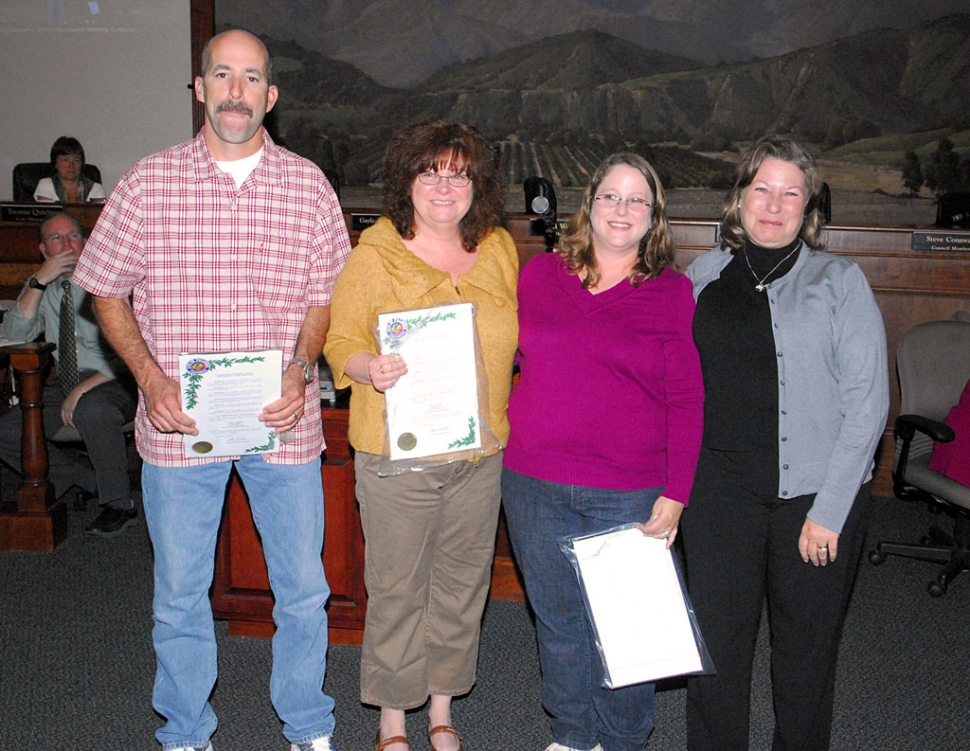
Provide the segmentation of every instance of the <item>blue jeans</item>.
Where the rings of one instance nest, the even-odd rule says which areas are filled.
[[[647,522],[662,488],[624,491],[565,485],[542,481],[504,469],[502,483],[503,503],[514,553],[524,579],[529,601],[535,613],[542,678],[542,700],[551,717],[554,741],[568,747],[587,751],[600,743],[605,751],[639,751],[645,747],[654,724],[654,683],[644,683],[611,690],[603,686],[604,672],[587,616],[575,571],[559,547],[560,537],[592,533],[630,522]]]
[[[218,722],[209,701],[217,676],[216,643],[208,591],[213,580],[215,547],[232,461],[188,467],[161,467],[144,462],[142,487],[145,515],[154,550],[154,622],[153,639],[157,668],[152,705],[168,721],[155,735],[166,750],[186,745],[204,747]],[[324,526],[322,481],[319,460],[300,465],[267,464],[258,456],[245,456],[235,462],[248,494],[254,520],[260,534],[275,601],[271,697],[288,741],[301,743],[333,734],[333,700],[323,692],[328,641],[326,603],[330,593],[324,574],[321,556]]]

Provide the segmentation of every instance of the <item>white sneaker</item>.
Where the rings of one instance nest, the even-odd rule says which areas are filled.
[[[579,751],[578,749],[574,749],[570,747],[565,746],[556,742],[554,742],[544,750],[547,751]],[[602,751],[602,747],[599,743],[590,751]]]
[[[300,744],[292,743],[289,751],[337,751],[333,745],[330,736],[318,738],[306,743]]]
[[[210,741],[204,748],[193,747],[189,746],[180,747],[173,750],[174,751],[215,751]]]

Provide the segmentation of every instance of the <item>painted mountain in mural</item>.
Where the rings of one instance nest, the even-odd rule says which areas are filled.
[[[844,0],[531,0],[527,3],[504,0],[234,0],[216,0],[218,24],[242,26],[260,31],[275,39],[294,40],[304,48],[351,63],[382,85],[402,87],[420,83],[442,67],[492,55],[548,37],[595,29],[645,48],[696,60],[708,65],[779,56],[806,47],[813,47],[876,28],[909,29],[923,21],[966,10],[966,0],[922,0],[914,4],[887,0],[848,3]]]
[[[408,95],[424,98],[424,109],[475,123],[495,133],[563,128],[579,132],[615,132],[644,135],[655,141],[692,137],[715,126],[730,139],[749,139],[770,131],[794,132],[811,141],[822,142],[833,120],[852,117],[872,123],[876,132],[899,132],[970,122],[965,97],[953,99],[954,88],[970,93],[970,16],[954,16],[931,22],[915,31],[877,30],[765,60],[705,67],[643,50],[639,68],[624,63],[635,55],[630,45],[595,32],[582,32],[546,40],[489,58],[445,68]],[[937,84],[942,70],[949,71],[947,88]],[[628,80],[617,80],[617,66],[631,74]],[[527,74],[520,73],[522,59],[529,61]]]
[[[278,66],[284,106],[293,111],[315,112],[314,119],[340,127],[349,126],[347,106],[365,113],[353,129],[358,135],[427,113],[470,121],[498,139],[517,133],[534,138],[565,130],[580,133],[617,133],[627,137],[660,141],[692,139],[714,128],[730,139],[746,140],[770,131],[793,132],[812,142],[822,143],[834,123],[851,120],[866,124],[870,134],[970,126],[970,110],[964,105],[970,96],[970,15],[955,15],[928,22],[908,32],[889,29],[875,30],[768,59],[707,67],[688,59],[648,50],[597,31],[576,32],[542,40],[501,53],[441,69],[418,86],[405,90],[382,87],[350,65],[304,50],[293,43],[270,42]]]

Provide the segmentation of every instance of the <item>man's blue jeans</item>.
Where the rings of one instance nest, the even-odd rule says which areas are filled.
[[[232,461],[175,468],[144,463],[142,484],[145,515],[154,549],[154,621],[153,640],[157,663],[153,705],[168,721],[155,735],[166,750],[186,745],[204,747],[218,724],[209,700],[217,675],[216,644],[209,596],[214,570],[214,552]],[[329,593],[321,558],[324,527],[323,492],[319,460],[301,465],[268,464],[259,456],[246,456],[234,462],[246,488],[255,523],[261,535],[271,586],[276,600],[273,614],[277,629],[273,642],[273,664],[270,689],[273,704],[284,725],[284,734],[289,741],[298,743],[333,734],[333,700],[323,692],[328,641],[326,605]]]
[[[525,582],[529,602],[535,612],[542,679],[542,702],[552,717],[553,740],[565,746],[586,751],[600,743],[605,751],[642,751],[654,726],[654,683],[645,683],[612,690],[602,685],[604,673],[574,568],[559,548],[559,540],[565,536],[594,533],[631,522],[647,522],[662,488],[623,491],[564,485],[539,480],[504,469],[502,483],[503,503],[514,553]]]

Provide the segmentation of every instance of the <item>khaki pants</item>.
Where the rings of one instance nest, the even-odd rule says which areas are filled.
[[[500,498],[501,453],[473,462],[461,461],[433,469],[382,478],[377,475],[380,456],[358,452],[355,457],[356,485],[366,545],[365,569],[368,603],[361,659],[361,702],[391,709],[409,709],[423,705],[430,695],[457,696],[468,692],[474,684],[482,615],[488,594]]]

